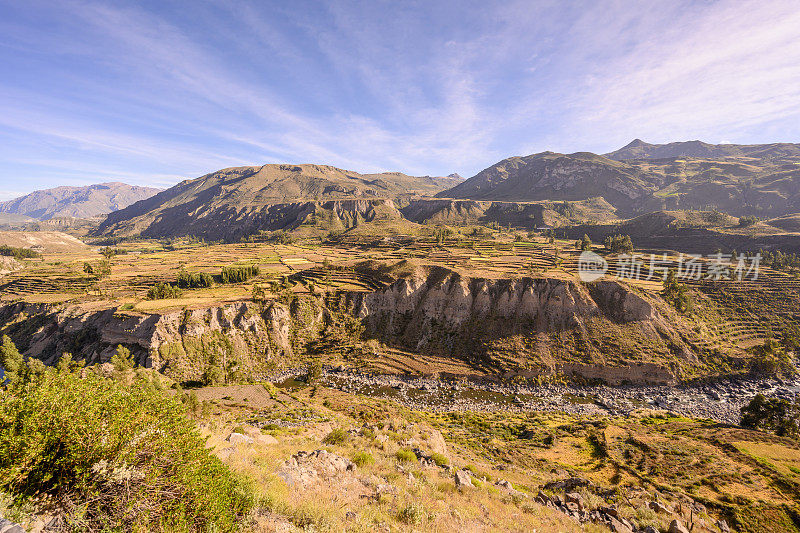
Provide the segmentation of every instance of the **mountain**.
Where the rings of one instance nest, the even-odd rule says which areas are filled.
[[[305,164],[297,165],[270,164],[259,167],[239,167],[223,169],[192,180],[185,181],[152,197],[110,214],[93,234],[112,236],[141,235],[151,237],[194,235],[214,240],[236,238],[263,230],[293,229],[302,224],[315,224],[320,221],[328,222],[331,229],[356,226],[359,222],[385,218],[402,218],[393,201],[431,195],[460,183],[459,179],[426,176],[415,177],[399,173],[362,174],[325,165]]]
[[[800,145],[780,143],[761,145],[712,145],[698,141],[660,145],[651,145],[637,139],[625,147],[606,156],[585,152],[566,154],[544,152],[522,157],[511,157],[491,166],[449,190],[437,194],[439,198],[531,202],[562,200],[579,201],[601,196],[623,216],[632,216],[650,211],[687,209],[696,210],[715,208],[738,216],[752,214],[765,217],[775,217],[800,211]]]
[[[37,191],[12,200],[0,203],[0,213],[23,216],[41,220],[47,220],[59,217],[90,218],[124,208],[133,203],[151,197],[161,189],[129,185],[122,183],[112,182],[80,187],[63,186],[51,189]]]
[[[617,160],[683,158],[682,157],[718,159],[722,158],[743,157],[765,159],[778,159],[784,157],[800,157],[800,144],[784,143],[760,144],[754,145],[720,144],[710,144],[698,140],[663,144],[650,144],[639,139],[635,139],[623,148],[603,155],[610,159]]]

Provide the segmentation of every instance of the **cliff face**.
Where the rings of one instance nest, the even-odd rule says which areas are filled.
[[[254,372],[269,368],[292,357],[296,349],[309,339],[314,338],[325,325],[327,318],[321,307],[314,300],[296,301],[290,306],[275,302],[263,306],[249,302],[240,302],[212,308],[162,314],[142,315],[125,314],[114,308],[88,312],[80,308],[19,303],[0,307],[0,321],[3,333],[10,335],[24,353],[53,365],[65,351],[89,364],[107,362],[120,344],[128,347],[138,365],[155,368],[176,379],[198,379],[209,365],[227,369],[233,362],[239,368]]]
[[[0,307],[0,333],[9,334],[23,352],[53,365],[65,351],[90,364],[108,362],[119,344],[129,348],[139,365],[158,369],[176,380],[197,380],[212,367],[253,376],[274,367],[294,364],[307,343],[321,338],[338,314],[329,312],[328,306],[360,318],[369,336],[414,352],[465,358],[498,371],[531,376],[558,373],[611,382],[673,382],[673,361],[691,362],[694,354],[648,300],[618,282],[602,281],[586,285],[558,279],[493,279],[469,278],[439,266],[416,270],[373,292],[342,292],[322,300],[314,297],[293,298],[291,304],[239,302],[211,308],[148,315],[130,314],[114,308],[91,310],[84,307],[18,303]]]

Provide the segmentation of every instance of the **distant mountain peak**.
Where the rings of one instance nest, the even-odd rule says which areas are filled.
[[[456,173],[452,173],[447,176],[449,178],[457,179],[462,180],[464,179],[460,174]]]
[[[158,193],[160,189],[125,184],[118,182],[106,182],[81,187],[71,186],[62,186],[50,189],[38,190],[24,196],[8,201],[0,203],[0,213],[5,213],[25,216],[41,220],[66,217],[81,218],[89,218],[106,214],[125,207],[140,200],[148,198]]]

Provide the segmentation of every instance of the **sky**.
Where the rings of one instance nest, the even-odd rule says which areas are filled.
[[[0,199],[13,198],[36,189],[114,181],[163,188],[225,167],[271,163],[322,163],[360,172],[399,171],[416,175],[445,175],[455,172],[468,177],[506,157],[546,151],[606,153],[639,138],[654,143],[699,139],[714,143],[800,142],[800,11],[796,0],[718,1],[423,1],[156,1],[125,2],[0,0]]]

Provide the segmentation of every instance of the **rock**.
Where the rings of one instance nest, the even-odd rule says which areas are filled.
[[[271,435],[263,434],[259,434],[256,438],[256,442],[261,445],[274,445],[280,443],[277,439]]]
[[[633,530],[625,524],[613,516],[609,516],[609,521],[608,525],[612,532],[617,533],[633,533]]]
[[[440,431],[434,429],[428,432],[426,436],[426,441],[428,449],[433,453],[438,453],[443,455],[447,455],[447,447],[446,442],[443,437]]]
[[[232,444],[239,444],[243,443],[248,444],[252,444],[254,441],[254,439],[250,437],[243,434],[234,432],[229,435],[226,440]]]
[[[472,479],[470,474],[465,470],[456,470],[454,478],[456,487],[473,487]]]
[[[661,533],[655,527],[651,526],[648,526],[644,528],[643,533]]]
[[[580,510],[583,510],[584,506],[582,496],[578,493],[573,492],[565,494],[565,500],[568,504],[573,503],[577,505]]]
[[[1,517],[0,518],[0,532],[5,533],[26,533],[25,529],[21,526],[17,524],[11,522]]]
[[[617,518],[618,516],[618,512],[615,506],[603,506],[598,508],[598,511],[611,517]]]
[[[224,461],[228,459],[235,451],[235,447],[229,447],[221,449],[217,452],[217,456],[220,460]]]
[[[670,523],[668,533],[690,533],[688,529],[684,526],[682,522],[676,519]]]
[[[659,502],[655,501],[652,501],[647,504],[649,508],[657,513],[667,514],[671,514],[671,511],[665,506]]]
[[[721,533],[730,533],[730,528],[725,520],[721,519],[714,524],[720,529]]]
[[[350,472],[355,471],[356,467],[352,462],[336,454],[321,450],[310,452],[301,451],[294,455],[281,466],[277,473],[287,484],[301,488],[305,488],[318,482],[331,480],[342,476]]]
[[[243,433],[248,436],[254,439],[256,439],[260,434],[261,436],[261,430],[258,428],[250,426],[244,426],[243,429]]]

